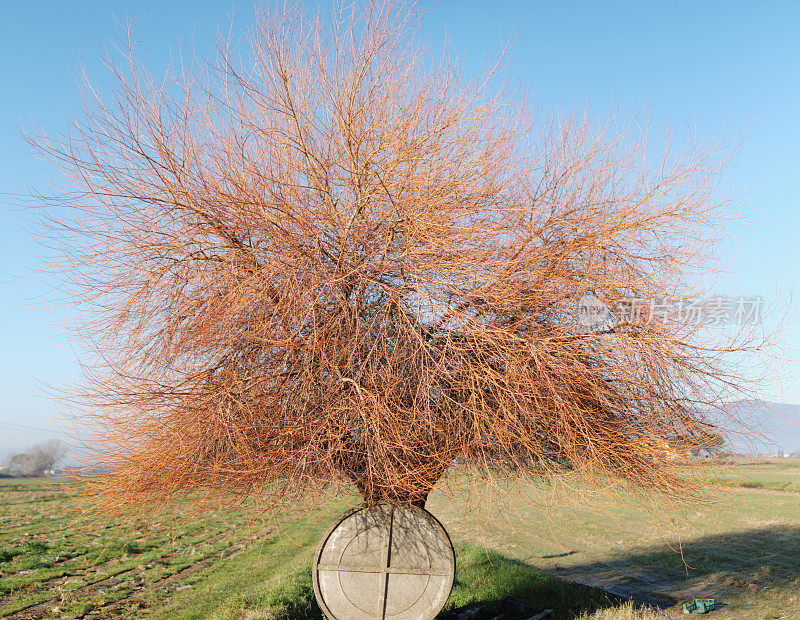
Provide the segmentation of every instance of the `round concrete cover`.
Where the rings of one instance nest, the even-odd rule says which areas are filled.
[[[357,508],[346,513],[329,530],[320,542],[314,559],[313,582],[318,603],[327,617],[333,620],[387,619],[400,620],[432,620],[445,605],[453,585],[455,562],[453,547],[443,526],[429,513],[422,508],[381,505],[370,508]]]

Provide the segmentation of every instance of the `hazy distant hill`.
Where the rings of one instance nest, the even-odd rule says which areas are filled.
[[[730,404],[742,417],[749,422],[760,435],[750,440],[734,440],[734,444],[727,449],[734,451],[759,454],[774,454],[780,451],[787,453],[792,453],[800,450],[800,404],[785,404],[759,400],[745,400]]]

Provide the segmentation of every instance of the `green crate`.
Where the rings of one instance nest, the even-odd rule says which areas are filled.
[[[704,614],[716,609],[715,603],[715,599],[694,599],[691,603],[683,605],[683,613],[691,613]]]

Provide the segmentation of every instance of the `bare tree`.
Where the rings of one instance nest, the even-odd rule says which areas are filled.
[[[84,427],[96,431],[97,455],[107,473],[91,478],[94,492],[115,506],[162,500],[186,492],[257,494],[278,502],[338,480],[350,480],[368,501],[421,502],[455,460],[475,475],[549,476],[570,468],[587,477],[613,476],[679,496],[688,485],[663,458],[665,439],[724,432],[725,418],[707,419],[698,408],[713,406],[723,387],[736,388],[740,379],[724,370],[723,352],[744,348],[738,341],[714,348],[696,325],[619,314],[630,300],[693,296],[687,274],[703,268],[706,236],[721,213],[713,191],[726,154],[714,146],[671,152],[613,119],[599,126],[581,115],[555,115],[547,120],[493,86],[502,64],[477,80],[465,80],[447,62],[430,69],[425,49],[415,43],[419,15],[388,3],[372,2],[308,21],[300,10],[261,14],[240,61],[227,49],[206,69],[192,68],[156,81],[139,65],[132,50],[125,66],[112,65],[117,87],[108,98],[87,87],[85,115],[67,138],[37,142],[81,190],[56,201],[77,211],[52,223],[68,260],[66,273],[93,320],[84,332],[99,361],[91,370]],[[575,311],[588,294],[611,311],[601,325],[586,326]]]
[[[43,475],[55,467],[63,456],[64,452],[64,446],[57,438],[49,441],[36,444],[26,452],[14,455],[9,458],[7,462],[8,473],[13,476],[39,476]]]

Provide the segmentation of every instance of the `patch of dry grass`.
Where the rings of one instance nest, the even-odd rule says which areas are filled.
[[[579,620],[664,620],[664,615],[656,611],[649,608],[638,608],[629,602],[617,607],[609,608],[598,610],[593,613],[580,615]]]

